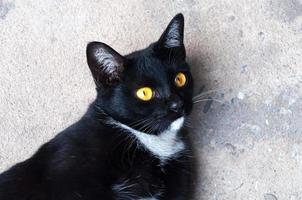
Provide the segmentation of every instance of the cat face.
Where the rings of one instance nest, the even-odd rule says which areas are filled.
[[[125,56],[122,56],[106,44],[98,42],[89,43],[87,47],[87,61],[97,86],[98,94],[97,101],[102,109],[114,119],[131,127],[137,130],[152,134],[156,134],[168,128],[171,123],[177,119],[190,113],[192,108],[192,98],[193,82],[189,67],[185,60],[186,56],[183,41],[184,19],[182,14],[178,14],[172,20],[158,41],[152,44],[148,47]]]

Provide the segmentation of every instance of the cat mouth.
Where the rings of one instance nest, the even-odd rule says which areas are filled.
[[[155,134],[155,135],[159,134],[164,131],[172,127],[176,127],[173,125],[175,122],[184,121],[185,117],[185,114],[183,113],[170,113],[168,114],[159,116],[151,117],[146,122],[142,123],[138,126],[135,125],[130,127],[138,131],[144,132],[150,134]],[[183,122],[181,122],[181,127]]]

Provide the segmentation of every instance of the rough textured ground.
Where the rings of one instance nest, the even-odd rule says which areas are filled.
[[[4,170],[16,162],[27,158],[43,143],[49,140],[59,131],[71,124],[81,116],[95,95],[94,85],[85,60],[85,46],[88,41],[95,40],[106,42],[122,53],[127,53],[143,47],[157,39],[169,20],[178,12],[183,12],[186,18],[185,42],[188,50],[188,60],[191,64],[196,82],[196,92],[215,90],[204,94],[202,101],[196,105],[195,110],[191,117],[191,134],[194,139],[199,171],[196,199],[205,200],[274,200],[279,199],[302,200],[302,26],[302,0],[243,0],[239,1],[225,0],[177,0],[173,1],[79,0],[0,0],[0,166],[0,170]]]

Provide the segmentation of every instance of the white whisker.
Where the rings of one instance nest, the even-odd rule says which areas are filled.
[[[198,98],[211,93],[220,91],[228,89],[229,88],[218,88],[220,89],[215,89],[209,90],[205,92],[201,92],[200,94],[196,95],[193,97],[193,101],[197,99]]]
[[[202,99],[194,101],[192,102],[195,104],[200,102],[213,101],[218,102],[222,104],[224,104],[231,105],[227,102],[215,99],[210,98],[208,99]]]

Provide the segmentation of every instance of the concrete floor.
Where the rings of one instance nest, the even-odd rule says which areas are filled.
[[[204,94],[205,100],[197,104],[191,118],[191,136],[193,137],[199,162],[199,176],[196,184],[197,190],[196,199],[201,200],[288,200],[302,200],[302,31],[302,0],[296,0],[176,0],[172,1],[108,0],[0,0],[0,150],[0,171],[28,157],[43,143],[49,140],[59,131],[71,124],[81,116],[95,95],[94,84],[86,64],[85,49],[87,41],[98,40],[107,43],[122,53],[127,53],[145,46],[158,38],[162,31],[174,14],[182,11],[186,18],[185,41],[188,51],[188,60],[191,64],[196,82],[196,93],[215,90]]]

